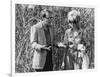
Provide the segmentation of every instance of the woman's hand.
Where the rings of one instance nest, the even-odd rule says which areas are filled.
[[[62,47],[66,48],[66,44],[65,46],[61,41],[59,44],[58,42],[58,47]]]

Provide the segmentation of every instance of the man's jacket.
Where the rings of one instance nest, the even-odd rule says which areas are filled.
[[[42,21],[41,21],[39,22],[35,25],[31,27],[31,34],[30,39],[32,46],[32,47],[34,50],[33,49],[34,53],[33,58],[33,63],[32,68],[37,69],[43,69],[43,68],[45,64],[47,53],[47,51],[45,50],[41,50],[37,48],[41,45],[48,45],[46,43],[46,39],[43,26],[42,23]],[[52,50],[53,52],[53,32],[52,27],[49,28],[51,41]]]

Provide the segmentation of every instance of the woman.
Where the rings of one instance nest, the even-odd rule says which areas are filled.
[[[76,11],[77,10],[73,10],[68,13],[68,17],[69,29],[68,28],[65,32],[64,41],[64,43],[67,47],[67,49],[65,53],[64,64],[63,62],[64,68],[65,69],[78,69],[76,68],[80,69],[81,67],[80,66],[82,61],[81,57],[79,57],[77,56],[81,53],[79,52],[78,52],[77,48],[81,41],[81,32],[79,23],[80,19],[80,12]]]

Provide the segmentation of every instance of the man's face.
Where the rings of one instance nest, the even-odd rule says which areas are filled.
[[[44,21],[44,26],[49,27],[50,25],[50,19],[49,18],[45,18]]]
[[[47,25],[48,24],[48,20],[49,19],[45,18],[44,18],[43,22],[44,20],[44,25]]]
[[[70,28],[73,28],[73,24],[71,23],[69,23]]]

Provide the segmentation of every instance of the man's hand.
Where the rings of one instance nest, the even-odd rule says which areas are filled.
[[[37,45],[36,48],[37,49],[40,51],[42,48],[45,48],[45,45]]]
[[[40,49],[51,51],[49,50],[51,50],[51,46],[48,47],[46,46]]]

